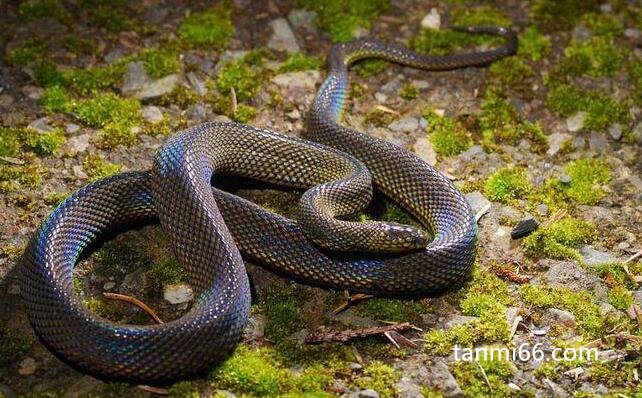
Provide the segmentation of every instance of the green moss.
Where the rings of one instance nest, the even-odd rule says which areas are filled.
[[[66,113],[71,111],[74,107],[74,103],[71,97],[65,89],[59,86],[52,86],[46,88],[42,95],[39,99],[39,103],[50,113]]]
[[[427,112],[423,114],[428,122],[426,129],[429,139],[437,153],[443,156],[450,156],[459,154],[472,146],[473,142],[470,134],[460,123],[453,119],[444,116],[440,116],[432,112]]]
[[[370,77],[381,73],[387,69],[390,64],[389,62],[381,59],[364,59],[356,64],[353,68],[359,76],[364,77]]]
[[[473,278],[464,292],[464,297],[460,303],[460,308],[464,314],[477,317],[478,318],[464,324],[457,325],[448,330],[431,330],[426,335],[426,349],[438,355],[449,355],[456,344],[461,347],[472,347],[481,343],[507,342],[510,335],[510,326],[506,317],[506,306],[511,303],[508,293],[508,285],[491,273],[476,269],[473,274]]]
[[[99,67],[68,70],[61,72],[63,77],[61,85],[66,86],[74,92],[82,96],[86,96],[96,91],[114,87],[122,78],[124,74],[126,62],[123,61],[118,63],[104,67]]]
[[[597,233],[594,225],[588,222],[575,219],[571,217],[566,217],[559,221],[545,227],[541,227],[523,240],[523,246],[526,254],[530,256],[545,256],[553,258],[562,259],[570,258],[579,260],[581,257],[575,248],[582,244],[590,244],[596,237]]]
[[[590,13],[583,15],[582,19],[583,21],[591,31],[594,36],[609,38],[615,38],[623,34],[624,30],[622,22],[612,13]]]
[[[625,271],[625,266],[621,263],[604,263],[595,267],[596,272],[602,277],[609,289],[608,298],[610,303],[616,308],[622,310],[627,310],[635,302],[629,289],[634,290],[637,286],[637,282],[629,275],[635,275],[639,271],[634,263],[632,267],[635,269]]]
[[[39,155],[51,155],[60,152],[62,146],[66,141],[65,136],[63,131],[58,129],[46,132],[40,132],[28,128],[23,130],[25,145]]]
[[[501,11],[499,9],[488,6],[478,6],[474,7],[460,7],[455,9],[452,14],[452,22],[453,26],[498,26],[509,27],[511,26],[511,22],[505,14]]]
[[[25,394],[21,394],[18,398],[58,398],[62,395],[55,391],[53,391],[47,390],[49,391],[34,392],[30,392]]]
[[[0,192],[4,193],[13,192],[17,190],[26,188],[33,189],[39,187],[42,182],[42,177],[45,175],[46,171],[42,169],[36,161],[36,157],[32,154],[27,154],[20,157],[26,162],[21,165],[17,165],[0,163]]]
[[[566,63],[569,65],[564,69],[576,75],[586,75],[594,77],[613,77],[621,68],[623,63],[624,57],[623,51],[614,44],[613,40],[602,37],[593,37],[584,41],[574,40],[565,50]]]
[[[361,28],[370,29],[373,20],[378,17],[381,13],[387,11],[390,6],[390,0],[347,0],[349,1],[335,0],[326,1],[320,0],[298,0],[297,4],[302,7],[315,12],[316,16],[316,24],[328,33],[333,42],[345,42],[353,39],[357,28]]]
[[[49,61],[41,61],[36,63],[34,67],[34,79],[37,85],[45,87],[54,86],[63,86],[67,84],[66,78],[64,74],[59,70],[55,64]]]
[[[168,107],[172,105],[175,105],[182,109],[185,109],[199,102],[199,95],[195,91],[188,88],[182,85],[179,85],[171,92],[162,96],[156,101],[159,105]]]
[[[174,384],[169,390],[168,397],[171,398],[200,398],[200,395],[198,387],[194,382],[188,381],[183,381]]]
[[[549,308],[553,307],[566,310],[572,313],[575,317],[580,332],[590,338],[597,338],[603,335],[608,322],[609,321],[601,316],[600,309],[590,292],[586,291],[575,292],[564,288],[538,287],[528,284],[521,286],[519,290],[520,296],[523,302],[527,305],[538,308]]]
[[[623,124],[627,123],[629,117],[627,107],[618,103],[611,98],[605,95],[595,91],[584,90],[569,84],[556,84],[550,89],[547,100],[547,104],[550,109],[561,116],[566,117],[580,111],[588,112],[583,125],[588,129],[603,131],[612,123],[618,122]]]
[[[237,122],[242,123],[247,123],[251,121],[255,117],[257,113],[257,109],[251,106],[243,104],[239,104],[235,113],[233,114],[232,119]]]
[[[112,123],[118,122],[122,120],[129,121],[140,121],[140,103],[133,99],[123,99],[112,93],[106,93],[104,94],[99,94],[87,100],[79,101],[76,111],[80,120],[89,127],[100,128]]]
[[[379,108],[375,108],[369,112],[365,115],[364,122],[365,124],[381,127],[385,127],[392,123],[396,118],[395,114],[391,113],[392,112],[387,112]]]
[[[532,189],[532,185],[528,179],[524,169],[516,167],[508,167],[499,170],[491,174],[487,179],[484,186],[484,194],[492,200],[507,203],[515,199],[519,199],[525,196]]]
[[[0,156],[9,157],[14,157],[19,154],[20,146],[20,134],[18,130],[13,128],[0,127]]]
[[[399,96],[407,100],[411,100],[415,99],[419,96],[420,92],[418,88],[413,84],[412,83],[408,83],[406,84],[400,88],[399,92]]]
[[[94,297],[84,300],[85,305],[89,311],[101,317],[112,320],[118,320],[122,315],[121,308],[119,304],[113,301],[103,300]]]
[[[194,13],[181,21],[177,33],[179,38],[188,45],[208,48],[217,51],[222,51],[226,49],[235,32],[231,17],[231,8],[224,6],[220,6],[207,11],[199,13]]]
[[[148,279],[146,289],[152,293],[160,293],[166,285],[179,283],[184,279],[184,273],[182,267],[175,257],[171,256],[172,257],[165,257],[153,263],[151,268],[146,272]]]
[[[100,50],[96,44],[91,40],[81,38],[74,35],[65,36],[62,40],[62,43],[65,48],[71,52],[77,55],[98,56],[100,55]]]
[[[604,161],[597,159],[579,159],[567,163],[564,168],[565,173],[571,178],[571,182],[567,186],[562,185],[562,188],[566,195],[578,203],[588,205],[595,205],[604,197],[605,193],[601,186],[609,182],[611,178],[611,173],[609,167]]]
[[[142,57],[146,71],[149,75],[155,78],[160,78],[175,73],[179,73],[181,69],[181,65],[179,61],[177,52],[166,49],[150,49],[143,52]]]
[[[637,96],[638,104],[642,104],[642,60],[635,61],[631,61],[627,66],[627,70],[629,77],[631,83],[635,89],[634,91]]]
[[[530,4],[534,19],[540,29],[547,32],[561,30],[570,30],[579,22],[583,14],[599,11],[599,0],[569,0],[565,1],[549,0],[535,0]]]
[[[499,398],[518,395],[507,385],[515,371],[515,367],[510,361],[504,360],[498,360],[490,361],[480,360],[477,364],[473,362],[459,361],[454,363],[452,369],[453,375],[461,387],[465,397],[480,397]],[[481,368],[483,369],[483,374]]]
[[[397,395],[396,383],[400,377],[397,371],[388,365],[378,361],[373,361],[366,366],[363,370],[363,375],[355,380],[355,384],[362,389],[372,389],[378,392],[382,398],[389,398]]]
[[[131,121],[127,120],[128,121],[120,121],[107,124],[100,133],[98,137],[98,143],[101,148],[108,149],[112,149],[120,145],[123,145],[129,147],[133,146],[139,143],[140,139],[138,135],[131,125]]]
[[[20,357],[28,352],[32,345],[32,339],[23,333],[9,328],[5,325],[0,325],[0,366],[6,366],[18,360]]]
[[[259,90],[263,81],[261,72],[249,64],[243,59],[226,63],[221,69],[216,80],[216,86],[222,93],[227,95],[233,87],[238,101],[244,101],[253,97]]]
[[[91,180],[95,180],[106,177],[113,174],[117,173],[121,170],[121,166],[105,161],[100,155],[96,154],[91,154],[84,158],[83,165],[83,170],[88,176]]]
[[[92,8],[89,17],[92,24],[104,29],[108,32],[114,34],[126,30],[134,29],[136,22],[132,19],[128,17],[128,13],[121,9],[115,8],[110,5],[100,5]]]
[[[529,59],[533,61],[538,61],[549,54],[550,54],[552,46],[550,39],[541,34],[537,26],[532,25],[525,29],[522,35],[520,35],[519,40],[518,55]]]
[[[408,300],[399,300],[380,298],[374,298],[366,301],[355,307],[355,312],[360,316],[366,317],[371,319],[395,322],[409,322],[415,324],[421,323],[421,316],[430,312],[430,307],[420,302]]]
[[[58,19],[63,22],[67,21],[70,17],[70,15],[61,3],[57,0],[25,0],[20,3],[17,9],[17,13],[21,20],[30,21],[45,17],[53,17]]]
[[[489,69],[490,76],[494,84],[504,92],[511,90],[528,97],[533,96],[532,84],[529,79],[534,75],[533,68],[524,62],[518,57],[507,57],[492,63]]]
[[[291,55],[283,62],[279,68],[279,73],[283,73],[296,71],[313,70],[317,70],[323,67],[324,61],[322,57],[314,56],[310,56],[303,53],[296,53]]]
[[[37,38],[28,38],[17,47],[12,50],[5,56],[8,63],[15,66],[32,64],[42,59],[46,49],[45,43],[41,40]]]
[[[279,342],[306,326],[301,312],[301,306],[296,296],[296,286],[291,283],[287,284],[277,284],[270,287],[260,299],[258,306],[268,319],[265,329],[265,334],[267,338]]]

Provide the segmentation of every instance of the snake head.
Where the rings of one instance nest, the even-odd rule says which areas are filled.
[[[424,231],[418,228],[407,225],[391,222],[380,222],[380,247],[382,252],[396,253],[409,251],[423,249],[430,243],[431,237]]]

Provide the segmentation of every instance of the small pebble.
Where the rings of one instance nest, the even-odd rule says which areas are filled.
[[[172,284],[165,286],[163,294],[164,299],[173,304],[179,304],[186,303],[193,300],[193,293],[192,288],[185,284],[180,283],[178,284]]]
[[[33,358],[29,357],[28,357],[23,360],[19,363],[18,373],[23,376],[29,376],[36,372],[37,366],[36,362]]]
[[[511,239],[519,239],[524,237],[532,233],[538,228],[539,224],[534,218],[529,218],[520,221],[513,229],[511,232]]]
[[[571,181],[571,177],[566,174],[561,174],[559,178],[559,181],[564,184],[569,184]]]
[[[430,12],[424,16],[421,22],[421,27],[425,29],[439,29],[441,24],[441,17],[436,8],[431,8]]]
[[[536,208],[538,214],[543,216],[548,214],[549,209],[548,205],[544,204],[539,204]]]
[[[622,129],[622,125],[618,123],[614,123],[609,126],[608,131],[612,138],[617,141],[621,139],[623,133]]]

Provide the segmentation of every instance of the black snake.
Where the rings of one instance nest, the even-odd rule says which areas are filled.
[[[31,323],[37,335],[53,353],[82,371],[103,377],[145,382],[177,379],[205,371],[229,355],[243,332],[250,306],[250,289],[241,254],[271,269],[306,282],[332,288],[390,296],[429,295],[460,285],[470,273],[476,250],[476,224],[469,204],[447,178],[406,149],[338,125],[347,88],[349,65],[363,58],[379,58],[427,70],[442,70],[485,64],[516,52],[517,38],[510,30],[496,27],[464,28],[465,31],[499,34],[507,39],[507,45],[486,51],[442,56],[422,56],[403,47],[365,38],[333,47],[328,58],[329,74],[318,92],[308,118],[303,140],[236,123],[207,123],[187,129],[169,139],[156,156],[152,171],[121,173],[92,183],[72,194],[47,217],[25,251],[22,290]],[[88,311],[72,287],[73,268],[85,247],[114,231],[159,219],[197,297],[189,313],[172,322],[150,326],[115,324]],[[211,176],[223,174],[241,176],[309,190],[301,197],[298,222],[276,215],[250,202],[211,186]],[[374,186],[410,212],[435,235],[430,239],[420,229],[392,223],[347,221],[340,217],[356,212],[371,200],[373,182]]]

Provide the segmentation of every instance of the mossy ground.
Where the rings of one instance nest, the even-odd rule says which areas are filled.
[[[503,40],[491,35],[470,35],[450,28],[458,25],[495,24],[513,27],[519,34],[519,53],[486,67],[431,74],[403,69],[381,60],[365,60],[354,67],[346,120],[365,114],[365,126],[389,133],[387,126],[401,117],[426,118],[427,129],[384,137],[411,148],[416,138],[428,138],[439,159],[436,166],[469,190],[479,190],[494,203],[479,224],[479,259],[471,280],[459,290],[433,300],[376,298],[358,303],[347,311],[347,320],[411,322],[425,330],[405,332],[420,345],[417,349],[396,349],[383,337],[370,337],[347,344],[301,345],[301,333],[323,325],[339,329],[359,327],[331,314],[345,296],[272,277],[258,282],[252,314],[266,318],[264,337],[241,344],[229,360],[206,377],[167,386],[171,397],[226,396],[219,389],[228,389],[240,397],[327,397],[341,395],[339,387],[375,389],[381,397],[395,397],[403,366],[424,353],[447,361],[454,345],[503,347],[532,337],[521,325],[512,337],[507,311],[518,311],[523,325],[552,326],[542,341],[555,346],[578,346],[605,335],[623,333],[640,336],[639,324],[627,314],[635,307],[642,263],[615,261],[582,269],[606,287],[601,298],[586,291],[509,281],[506,271],[538,277],[549,263],[567,260],[584,263],[578,249],[587,244],[625,259],[639,248],[639,221],[639,195],[627,178],[637,173],[636,133],[642,89],[642,62],[630,29],[642,29],[640,11],[623,2],[532,0],[517,8],[497,3],[474,4],[463,1],[409,4],[410,12],[393,1],[333,1],[299,0],[289,5],[254,2],[245,10],[228,1],[206,5],[178,5],[167,11],[148,2],[137,4],[120,0],[85,0],[75,3],[53,0],[28,0],[1,6],[0,21],[6,26],[0,85],[0,210],[0,273],[4,277],[23,252],[27,236],[55,205],[83,184],[125,170],[146,169],[157,147],[178,129],[198,123],[189,116],[196,105],[238,121],[295,133],[303,127],[303,118],[284,117],[296,108],[303,114],[315,91],[290,93],[269,82],[275,74],[324,69],[324,57],[331,43],[346,41],[368,30],[385,41],[404,43],[425,54],[441,54],[500,46]],[[130,273],[143,274],[139,295],[169,321],[183,312],[162,300],[165,285],[189,281],[157,226],[123,234],[101,247],[76,270],[73,287],[89,308],[98,315],[127,323],[152,324],[150,317],[126,304],[105,300],[100,294],[111,281],[117,290]],[[545,363],[533,371],[521,362],[447,363],[465,397],[543,395],[545,377],[570,391],[581,385],[609,389],[607,396],[633,396],[640,389],[633,370],[639,367],[639,345],[608,336],[602,348],[623,350],[627,356],[611,363]],[[13,305],[0,319],[0,382],[11,386],[22,397],[64,397],[79,376],[57,361],[45,358],[44,349],[28,332],[22,308]],[[317,31],[293,29],[302,52],[288,55],[263,49],[271,32],[260,30],[265,21],[288,16],[291,5],[313,12]],[[177,73],[183,81],[169,94],[142,102],[120,92],[129,62],[141,61],[151,80]],[[298,193],[250,190],[243,194],[271,210],[295,218]],[[525,239],[500,247],[496,229],[511,227],[528,211],[544,223]],[[396,204],[380,198],[357,219],[383,219],[419,226],[417,220]],[[124,383],[101,383],[85,397],[150,396],[146,392]],[[566,132],[564,119],[585,111],[584,125],[553,155],[555,133]],[[551,307],[573,313],[577,326],[542,325]],[[432,6],[442,15],[439,30],[420,30],[420,20]],[[39,364],[35,374],[26,378],[17,372],[18,364],[28,356]],[[164,118],[159,122],[144,121],[141,110],[146,105],[159,106]],[[470,321],[447,329],[439,320],[453,314],[473,317]],[[0,296],[17,303],[16,284],[9,275]],[[40,132],[25,126],[44,115],[52,131]],[[90,147],[77,153],[69,150],[83,136],[89,136]],[[434,385],[420,385],[424,397],[443,396]],[[581,366],[586,372],[576,382],[563,372]],[[204,82],[206,93],[185,78],[191,72]],[[595,134],[606,139],[606,148],[592,149]],[[485,154],[467,163],[462,160],[480,147]],[[598,210],[609,214],[608,220],[590,220]],[[622,130],[621,140],[611,136],[614,125]],[[363,361],[363,369],[351,369],[350,363]],[[375,94],[381,92],[388,98],[381,102]],[[559,209],[568,216],[553,218]],[[507,209],[519,214],[497,215]],[[549,211],[538,213],[540,205],[546,205]],[[609,303],[616,312],[603,310]]]

